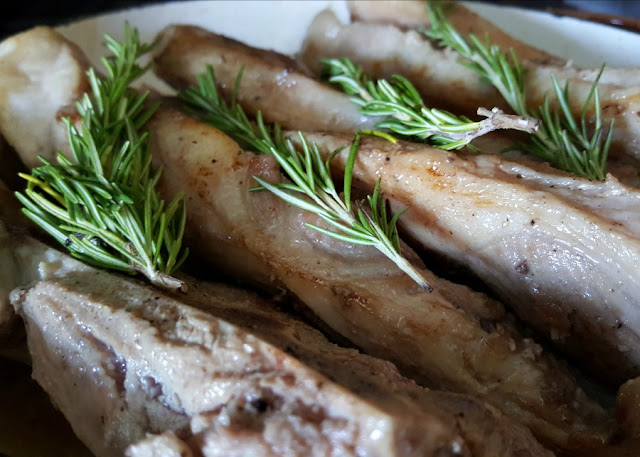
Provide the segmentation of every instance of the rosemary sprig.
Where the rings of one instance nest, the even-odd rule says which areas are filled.
[[[73,256],[96,266],[132,273],[141,272],[154,284],[171,289],[183,288],[183,282],[170,276],[186,258],[187,250],[181,249],[187,211],[182,196],[177,196],[166,208],[155,189],[161,172],[152,170],[146,123],[157,107],[146,108],[147,93],[139,95],[128,86],[147,70],[137,63],[138,58],[150,50],[150,46],[140,43],[138,32],[126,24],[123,43],[106,36],[106,45],[112,55],[102,59],[107,75],[101,79],[92,68],[88,72],[91,89],[76,106],[81,119],[79,130],[69,118],[65,119],[73,161],[58,152],[56,165],[40,157],[43,165],[32,170],[31,174],[20,174],[27,182],[26,191],[15,193],[24,206],[23,212],[70,251]]]
[[[573,173],[591,180],[600,181],[606,179],[606,164],[615,124],[612,118],[605,138],[604,134],[600,102],[597,88],[597,84],[604,69],[604,65],[594,81],[584,105],[579,125],[574,118],[569,107],[569,88],[567,82],[562,89],[554,75],[552,75],[555,96],[559,106],[559,111],[551,109],[548,97],[546,95],[543,104],[536,112],[542,122],[540,133],[531,137],[531,143],[521,145],[527,151],[543,158],[559,169]],[[595,120],[593,127],[593,132],[590,136],[588,130],[587,111],[593,99],[594,104]]]
[[[376,124],[376,128],[390,130],[400,135],[423,141],[446,150],[459,149],[467,145],[474,139],[497,129],[515,129],[532,133],[538,129],[540,122],[534,119],[505,114],[496,108],[491,111],[480,107],[477,113],[488,117],[481,121],[475,122],[463,116],[458,116],[446,111],[426,107],[417,90],[407,79],[400,75],[393,75],[391,81],[380,79],[376,83],[364,74],[361,67],[356,65],[349,58],[323,59],[324,73],[328,75],[330,82],[340,85],[345,92],[354,96],[350,100],[359,106],[359,112],[369,116],[382,116],[386,119]]]
[[[353,210],[351,200],[352,173],[360,140],[358,133],[351,146],[345,170],[343,193],[344,197],[340,196],[331,177],[330,162],[341,149],[335,150],[325,162],[316,145],[308,143],[299,131],[302,152],[297,150],[290,138],[286,138],[278,124],[266,126],[259,111],[255,127],[248,119],[242,108],[235,100],[242,73],[237,76],[233,100],[228,104],[219,96],[212,67],[208,67],[207,72],[197,78],[198,84],[180,93],[179,97],[191,107],[203,112],[204,120],[237,140],[245,143],[249,149],[258,154],[272,154],[292,182],[270,183],[254,175],[259,186],[251,190],[268,190],[291,205],[316,214],[328,224],[328,229],[308,222],[307,226],[328,236],[349,243],[373,246],[389,258],[423,288],[430,291],[431,287],[416,268],[409,263],[400,253],[400,242],[397,227],[400,212],[389,218],[383,193],[378,182],[372,195],[367,197],[368,212],[363,202],[357,202]]]
[[[525,87],[523,71],[513,50],[508,54],[504,54],[497,45],[492,45],[487,36],[485,44],[476,36],[472,34],[465,40],[447,19],[440,1],[429,1],[425,3],[430,23],[430,28],[424,31],[427,37],[443,46],[452,47],[463,59],[462,64],[476,72],[495,87],[515,113],[526,116],[528,112],[526,102]]]
[[[473,34],[465,40],[447,19],[440,1],[430,1],[425,4],[431,27],[423,32],[431,39],[441,45],[451,47],[463,58],[462,64],[472,69],[496,88],[516,114],[523,116],[539,116],[543,122],[542,127],[531,138],[531,143],[522,146],[528,151],[541,157],[557,168],[593,180],[603,180],[606,176],[606,163],[614,126],[613,119],[609,127],[609,134],[604,138],[597,85],[604,66],[595,80],[583,108],[580,121],[576,121],[570,111],[568,84],[562,90],[554,76],[552,80],[559,110],[551,110],[548,95],[539,109],[531,109],[526,103],[526,89],[522,69],[512,49],[508,55],[503,52],[487,38],[484,43]],[[589,136],[587,114],[593,99],[596,119],[593,133]]]

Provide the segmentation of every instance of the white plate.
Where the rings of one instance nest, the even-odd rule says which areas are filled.
[[[306,29],[317,12],[327,7],[332,8],[342,20],[348,21],[347,9],[344,0],[332,1],[323,0],[249,1],[217,0],[168,3],[126,10],[79,21],[58,28],[64,35],[81,46],[93,62],[97,64],[104,51],[102,44],[104,33],[121,40],[124,20],[138,28],[143,40],[151,41],[162,28],[171,23],[181,23],[197,25],[257,47],[272,49],[287,54],[294,54],[300,48]],[[610,66],[640,66],[640,35],[599,24],[591,23],[571,18],[560,18],[546,13],[514,8],[499,7],[478,3],[467,3],[469,7],[519,39],[573,61],[576,66],[599,67],[604,61]],[[156,79],[150,76],[144,81],[163,88]]]

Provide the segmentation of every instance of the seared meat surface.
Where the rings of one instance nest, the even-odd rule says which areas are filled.
[[[224,95],[230,99],[235,86],[236,79],[242,68],[250,67],[252,71],[243,75],[237,100],[253,117],[259,109],[270,113],[264,120],[268,122],[278,122],[284,127],[316,130],[349,132],[357,129],[373,127],[373,121],[360,114],[350,101],[348,96],[323,85],[309,77],[295,61],[278,53],[260,50],[194,26],[175,25],[165,28],[160,34],[154,62],[157,74],[175,87],[184,88],[196,83],[196,76],[206,73],[208,64],[214,68],[216,79]]]
[[[423,247],[436,251],[470,270],[493,288],[500,297],[515,308],[521,317],[599,374],[604,374],[615,383],[639,375],[638,315],[635,311],[634,296],[638,295],[633,269],[635,235],[626,235],[623,244],[618,234],[633,229],[632,219],[640,194],[611,178],[605,183],[592,183],[531,163],[504,160],[497,156],[465,157],[417,145],[394,147],[389,143],[373,141],[382,149],[360,151],[358,177],[370,191],[380,176],[387,195],[395,198],[398,208],[408,205],[413,208],[402,218],[402,223],[411,237]],[[365,24],[339,25],[331,12],[324,12],[316,19],[316,23],[327,22],[317,34],[320,40],[330,40],[340,52],[348,48],[364,53],[358,28],[387,27],[387,34],[405,36],[408,45],[418,43],[418,37],[408,38],[410,33],[389,27]],[[199,62],[202,50],[191,53],[193,37],[183,41],[175,33],[156,57],[156,65],[162,75],[173,75],[174,80],[189,80],[190,61]],[[221,38],[200,31],[200,45],[216,58],[215,72],[224,72],[223,56],[230,46],[209,44]],[[348,136],[332,137],[320,134],[313,139],[323,144],[325,153],[351,142]],[[258,56],[252,60],[244,59],[245,77],[250,81],[257,80],[262,68]],[[265,117],[279,121],[286,104],[266,106]],[[261,109],[247,96],[247,105],[252,110]],[[337,38],[343,32],[349,44],[342,46]],[[407,48],[394,42],[394,52],[404,52]],[[315,44],[316,30],[313,25],[309,40]],[[497,149],[490,139],[482,147]],[[343,30],[337,34],[328,34],[329,30]],[[370,58],[379,52],[371,48]],[[317,122],[312,130],[323,128]],[[450,71],[437,66],[436,71]],[[469,81],[477,79],[471,72]]]
[[[39,255],[29,243],[14,248],[18,271],[44,275],[42,281],[14,295],[14,302],[27,321],[38,380],[49,390],[81,435],[98,455],[119,454],[148,433],[159,434],[129,449],[127,453],[172,452],[199,455],[317,455],[335,448],[344,455],[548,455],[518,423],[506,421],[499,412],[470,397],[424,390],[401,376],[391,364],[332,346],[305,325],[302,329],[255,298],[227,288],[194,285],[188,297],[166,297],[137,282],[81,266],[50,249]],[[319,223],[317,217],[292,208],[267,193],[249,193],[255,174],[273,182],[283,179],[272,157],[253,157],[226,136],[169,108],[156,115],[152,132],[156,162],[165,166],[163,190],[168,198],[185,189],[190,209],[188,236],[200,254],[230,274],[266,287],[288,288],[334,330],[368,352],[389,359],[421,383],[479,396],[531,428],[544,443],[569,452],[606,441],[612,434],[612,421],[605,411],[584,393],[564,365],[519,332],[519,326],[497,301],[429,273],[410,249],[402,248],[435,287],[433,294],[422,291],[376,250],[339,243],[307,228],[305,222]],[[358,116],[323,125],[320,114],[337,103],[330,103],[307,117],[304,109],[289,118],[292,126],[301,119],[317,128],[335,129],[335,125],[361,125]],[[306,95],[316,103],[323,87],[297,78],[292,87],[306,87],[308,93],[298,92],[291,100]],[[223,41],[215,45],[240,50],[228,59],[242,63],[247,50],[237,43]],[[273,59],[267,74],[277,75],[283,60],[259,54],[255,61]],[[34,150],[18,142],[15,146],[27,162]],[[78,392],[73,383],[87,387]]]
[[[341,23],[331,11],[327,10],[317,16],[310,27],[299,57],[307,68],[320,75],[321,59],[349,57],[373,78],[387,78],[394,74],[401,74],[410,80],[422,94],[428,106],[448,109],[455,113],[473,116],[477,108],[497,106],[509,112],[508,108],[500,95],[491,85],[486,83],[473,71],[459,64],[458,54],[449,49],[437,49],[423,36],[415,30],[402,30],[392,25],[357,22],[345,25]],[[615,125],[612,153],[640,160],[640,147],[637,140],[640,135],[637,113],[640,109],[640,79],[638,70],[633,68],[610,69],[606,68],[598,85],[603,121],[607,126],[613,118]],[[561,86],[567,81],[571,86],[570,108],[575,118],[580,119],[584,104],[599,69],[579,69],[569,65],[550,62],[523,61],[527,103],[531,107],[536,108],[542,105],[545,94],[549,94],[553,107],[554,99],[551,75],[555,75]]]
[[[267,122],[276,122],[286,128],[310,131],[353,133],[359,130],[372,128],[383,117],[368,117],[358,113],[357,106],[350,101],[350,96],[319,82],[302,70],[288,57],[272,52],[250,47],[209,31],[190,26],[169,26],[160,33],[159,40],[160,44],[155,51],[154,66],[156,73],[178,90],[187,88],[197,83],[197,77],[206,73],[208,65],[212,68],[221,93],[229,100],[236,85],[238,74],[242,68],[242,77],[237,89],[237,99],[244,110],[254,116],[259,112]],[[479,138],[476,143],[498,149],[512,145],[513,141],[499,136]],[[281,75],[287,75],[286,85],[282,80]],[[499,128],[514,128],[503,124]]]
[[[273,157],[253,155],[242,151],[237,144],[215,129],[194,121],[174,110],[164,109],[156,115],[152,125],[152,148],[155,159],[166,171],[161,186],[164,195],[171,195],[179,189],[184,191],[191,209],[187,223],[189,236],[200,248],[199,254],[222,269],[238,276],[285,286],[332,328],[370,354],[388,358],[421,383],[480,396],[527,425],[541,438],[560,447],[590,435],[589,440],[606,440],[608,417],[598,405],[588,398],[561,364],[532,341],[521,337],[500,304],[463,286],[440,279],[420,265],[411,251],[406,251],[434,288],[432,294],[424,291],[373,248],[358,247],[333,240],[308,228],[306,222],[319,223],[317,217],[289,206],[269,193],[249,193],[255,174],[272,183],[282,179]],[[268,275],[254,276],[256,262]]]
[[[544,51],[531,46],[508,35],[488,20],[478,15],[461,3],[452,1],[445,7],[447,18],[456,29],[464,36],[472,34],[482,38],[488,36],[493,44],[497,45],[504,50],[513,49],[519,59],[546,62],[554,61],[558,63],[563,63],[560,59]],[[430,26],[424,0],[347,0],[352,22],[365,22],[396,25],[400,27],[417,29]]]
[[[247,292],[215,284],[191,283],[189,296],[169,297],[141,283],[86,266],[38,243],[26,241],[31,257],[40,259],[41,280],[31,287],[13,292],[13,303],[26,322],[35,377],[67,417],[75,431],[97,456],[121,455],[128,446],[146,438],[148,433],[164,435],[131,447],[127,455],[169,455],[174,451],[206,456],[230,455],[303,456],[550,456],[523,427],[513,424],[493,409],[464,396],[426,390],[400,376],[393,365],[329,343],[321,334]],[[184,305],[179,299],[197,307]]]
[[[387,196],[393,200],[395,209],[411,206],[400,221],[404,229],[419,245],[441,255],[470,270],[494,289],[520,316],[599,376],[614,383],[640,375],[640,287],[635,262],[640,255],[640,236],[636,221],[640,212],[640,191],[620,184],[613,176],[601,183],[574,177],[542,165],[504,160],[494,155],[471,155],[455,154],[425,146],[403,143],[398,144],[368,139],[361,145],[354,174],[362,184],[372,188],[379,178]],[[308,138],[321,146],[325,156],[338,145],[349,144],[350,137],[309,134]],[[347,155],[341,155],[334,163],[341,170]]]

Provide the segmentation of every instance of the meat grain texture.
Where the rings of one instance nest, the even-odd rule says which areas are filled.
[[[634,224],[640,193],[609,176],[604,183],[595,183],[557,171],[538,163],[503,159],[496,155],[469,156],[406,143],[396,147],[387,142],[370,140],[363,145],[358,155],[356,174],[359,183],[370,192],[379,178],[387,196],[394,200],[396,209],[411,207],[401,220],[402,228],[421,248],[434,251],[470,271],[485,282],[525,320],[598,375],[615,385],[640,374],[638,286],[634,265],[640,246]],[[227,50],[223,43],[200,31],[202,47],[194,51],[184,46],[179,34],[166,39],[155,60],[158,71],[174,82],[196,77],[188,74],[205,59],[213,63],[215,72],[221,69]],[[342,28],[331,12],[324,12],[314,21],[324,26],[311,25],[309,43],[328,39],[340,53],[351,47],[356,52],[369,52],[357,43],[370,42],[373,38],[363,40],[358,28],[386,27],[385,36],[405,36],[408,44],[417,43],[418,38],[392,27],[356,23]],[[251,60],[245,58],[240,62],[249,81],[238,93],[252,94],[259,89],[252,81],[265,70],[259,53],[248,48],[238,56],[254,55]],[[325,158],[336,148],[350,143],[351,136],[311,135],[312,140],[322,145]],[[264,107],[264,117],[282,122],[281,108]],[[334,164],[337,176],[342,174],[346,150]],[[323,106],[329,113],[330,105],[318,90],[318,112]],[[327,131],[320,115],[309,130]],[[454,59],[449,70],[434,65],[434,70],[465,76],[453,69],[457,64]],[[482,144],[488,151],[501,149],[492,138]],[[245,105],[251,110],[261,109],[247,96]],[[394,43],[394,52],[403,52],[407,47]],[[469,73],[467,83],[477,84],[475,74]],[[271,84],[273,94],[288,90]],[[331,32],[342,30],[348,45],[339,40],[340,34]],[[293,121],[295,129],[303,129],[303,124]],[[180,32],[190,36],[194,32],[187,28]],[[433,74],[428,81],[439,79]]]
[[[329,343],[321,334],[247,292],[221,285],[191,282],[188,305],[139,282],[87,266],[29,239],[15,242],[22,247],[18,255],[37,264],[41,279],[30,287],[13,292],[13,303],[26,322],[35,378],[69,420],[76,433],[98,457],[126,454],[131,457],[145,455],[260,456],[479,456],[550,456],[525,428],[513,424],[495,410],[464,396],[425,390],[400,375],[392,364]]]
[[[202,209],[191,214],[191,241],[213,241],[199,246],[203,255],[217,254],[229,271],[253,277],[257,282],[288,286],[302,298],[316,297],[316,311],[351,339],[402,362],[402,368],[431,383],[450,381],[455,390],[471,388],[529,425],[546,442],[565,449],[579,443],[604,441],[610,433],[610,421],[602,409],[587,399],[561,365],[547,358],[533,342],[519,337],[501,306],[492,300],[429,275],[439,289],[425,309],[433,316],[441,316],[424,327],[419,306],[393,310],[394,301],[412,303],[421,292],[375,251],[339,245],[304,228],[304,221],[318,222],[311,216],[296,213],[268,195],[255,194],[250,203],[247,191],[255,173],[276,181],[281,178],[272,160],[250,156],[226,137],[179,114],[170,114],[165,134],[175,148],[173,175],[165,183],[166,188],[187,185],[192,206]],[[35,313],[31,327],[43,361],[40,376],[59,391],[60,403],[67,402],[80,430],[85,426],[82,414],[90,414],[88,423],[101,427],[100,410],[111,420],[105,428],[85,431],[99,452],[121,451],[148,431],[162,434],[127,451],[131,454],[161,449],[217,455],[217,448],[204,446],[212,441],[237,446],[247,455],[251,452],[269,455],[265,432],[255,432],[255,408],[250,401],[235,398],[211,413],[192,408],[193,416],[185,415],[178,387],[189,384],[189,380],[171,377],[169,393],[140,374],[150,367],[165,376],[167,368],[147,354],[138,354],[122,336],[131,329],[143,336],[147,349],[162,347],[170,359],[185,346],[200,356],[212,352],[211,318],[219,325],[218,318],[194,316],[172,297],[163,298],[162,304],[144,311],[139,306],[151,292],[146,288],[137,296],[139,284],[101,279],[94,283],[93,273],[82,270],[65,272],[54,259],[45,269],[46,279],[27,292],[14,296],[26,317],[28,307],[48,309],[39,324],[56,324],[62,339],[40,330]],[[501,422],[499,413],[461,395],[456,402],[433,394],[408,421],[411,425],[425,414],[436,424],[426,437],[416,432],[417,438],[432,439],[428,453],[436,448],[438,432],[449,437],[452,431],[465,438],[459,447],[448,442],[441,451],[475,455],[546,455],[519,425]],[[93,399],[96,409],[88,412],[64,383],[94,375],[98,383],[86,383],[88,391],[79,393]],[[432,332],[428,337],[443,343],[432,356],[443,363],[418,367],[414,359],[424,357],[429,348],[415,343],[415,337]],[[213,145],[221,156],[208,155],[214,150],[197,149],[192,157],[186,154],[186,143],[192,147],[201,140],[202,148]],[[365,402],[364,410],[389,418],[389,410]],[[87,338],[88,324],[94,325],[104,341]],[[124,376],[120,354],[111,350],[116,347],[131,360]],[[215,394],[234,396],[227,379]],[[97,323],[108,317],[121,324],[105,328]],[[17,146],[25,159],[33,158],[32,149]],[[460,417],[452,430],[450,418],[462,416],[474,418],[466,424]],[[214,195],[227,206],[208,206]],[[257,327],[240,327],[253,339]],[[275,412],[264,422],[285,420]],[[247,432],[228,429],[227,424],[251,429]],[[99,369],[94,372],[81,368],[85,362]],[[335,366],[330,363],[325,371],[332,379]],[[117,412],[124,402],[129,409],[123,416]],[[362,270],[354,271],[352,261],[362,264]],[[389,371],[374,363],[375,373]],[[185,404],[192,400],[192,394],[185,390]],[[102,291],[114,291],[107,301]],[[317,437],[320,432],[312,427],[308,432]],[[301,247],[299,254],[292,251],[292,244]],[[111,398],[100,397],[101,392],[114,394]],[[226,315],[225,325],[235,326]],[[77,311],[82,319],[69,318]],[[500,386],[508,379],[512,387]],[[317,353],[307,363],[313,366]],[[184,375],[175,369],[170,375]],[[176,429],[174,435],[163,430]]]
[[[315,129],[318,122],[322,123],[320,129],[330,131],[352,131],[354,126],[361,129],[371,128],[374,124],[371,120],[357,111],[346,95],[336,91],[312,79],[301,66],[289,57],[274,52],[252,48],[234,40],[194,26],[182,25],[173,25],[165,28],[158,37],[159,42],[154,62],[157,74],[175,87],[186,87],[197,84],[196,76],[205,74],[209,65],[214,68],[215,76],[225,97],[231,99],[238,73],[247,65],[257,71],[243,74],[237,99],[239,105],[248,107],[247,114],[255,116],[258,111],[271,112],[264,120],[269,123],[276,121],[286,128],[294,125],[298,128]]]
[[[442,255],[472,272],[487,284],[527,322],[601,378],[614,386],[640,374],[640,284],[636,271],[636,260],[640,254],[640,237],[636,222],[640,209],[640,191],[623,185],[610,175],[605,182],[593,182],[566,174],[540,164],[505,160],[496,155],[467,155],[450,153],[427,146],[403,143],[397,145],[366,139],[360,148],[354,176],[369,189],[381,178],[381,187],[392,201],[395,210],[410,206],[400,222],[406,234],[422,247]],[[326,157],[336,146],[350,143],[350,137],[308,134],[308,139],[320,145]],[[333,164],[343,170],[347,155],[343,155]]]
[[[464,36],[471,34],[481,37],[488,36],[492,43],[505,50],[512,49],[521,60],[544,62],[554,61],[559,64],[563,61],[543,50],[536,48],[509,35],[491,22],[475,13],[462,3],[452,1],[444,7],[448,21]],[[431,0],[347,0],[348,7],[352,22],[363,22],[395,25],[403,28],[418,29],[430,27],[429,18],[425,5]]]
[[[457,114],[474,116],[478,107],[491,108],[495,106],[510,112],[508,107],[496,89],[482,81],[478,74],[462,65],[456,52],[448,48],[437,48],[416,30],[399,28],[394,25],[360,22],[342,25],[333,12],[328,10],[319,14],[312,22],[299,56],[301,62],[317,76],[321,75],[322,59],[348,57],[363,68],[364,72],[373,78],[388,78],[394,74],[402,75],[411,81],[422,95],[428,106],[448,109]],[[615,121],[612,154],[637,163],[640,158],[640,124],[637,119],[640,108],[640,71],[635,68],[605,68],[598,85],[603,122],[607,128],[611,120]],[[561,87],[568,82],[570,86],[569,106],[574,118],[580,119],[586,101],[600,69],[580,68],[555,60],[526,60],[521,56],[521,64],[524,70],[527,106],[535,109],[542,105],[547,94],[552,107],[556,106],[551,75],[555,75]],[[591,104],[587,113],[588,123],[593,124],[594,104]]]
[[[255,174],[272,183],[283,179],[272,156],[257,156],[243,151],[227,136],[172,109],[162,109],[152,121],[152,152],[158,164],[166,170],[160,189],[168,196],[183,189],[190,208],[187,226],[189,239],[200,247],[199,254],[229,274],[287,288],[333,329],[370,354],[390,359],[403,371],[423,384],[479,396],[530,427],[543,441],[561,448],[570,448],[574,443],[601,442],[607,439],[609,420],[604,410],[585,395],[565,367],[532,341],[521,336],[500,304],[468,288],[439,278],[424,268],[410,250],[404,251],[434,288],[432,294],[423,290],[374,248],[350,245],[321,235],[307,227],[306,223],[321,223],[318,217],[292,207],[268,193],[250,193]]]

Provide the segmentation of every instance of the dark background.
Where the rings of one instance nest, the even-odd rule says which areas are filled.
[[[21,2],[14,0],[4,1],[0,22],[0,38],[19,32],[35,25],[57,25],[77,19],[113,10],[159,2],[147,0],[60,0],[56,1],[46,0],[26,0]],[[640,0],[496,0],[488,2],[539,9],[555,8],[579,11],[592,11],[640,18]]]
[[[146,0],[58,0],[27,0],[21,1],[9,0],[4,2],[0,19],[0,36],[5,37],[36,25],[49,25],[54,26],[93,15],[129,7],[161,2]]]

